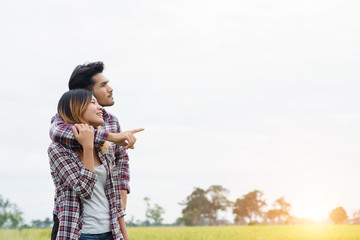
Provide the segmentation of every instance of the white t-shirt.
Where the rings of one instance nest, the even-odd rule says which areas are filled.
[[[105,188],[107,176],[106,170],[104,166],[100,165],[101,166],[95,166],[95,174],[98,176],[94,188],[92,195],[90,199],[82,199],[84,209],[83,216],[83,224],[82,228],[81,233],[90,234],[99,234],[109,232],[111,232],[110,220],[109,205],[108,200],[105,194]]]

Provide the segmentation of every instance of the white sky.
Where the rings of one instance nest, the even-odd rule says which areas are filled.
[[[115,105],[106,110],[118,116],[123,129],[145,127],[146,131],[138,134],[136,149],[131,152],[131,189],[128,205],[128,216],[143,220],[145,213],[144,197],[149,196],[152,203],[157,203],[166,209],[165,222],[171,223],[182,214],[180,203],[196,187],[206,188],[219,183],[230,190],[229,198],[233,200],[255,189],[262,190],[270,206],[276,198],[284,196],[292,205],[292,213],[298,217],[319,216],[325,219],[331,209],[341,205],[349,212],[360,208],[359,175],[360,98],[359,93],[360,27],[359,2],[346,0],[262,1],[208,0],[154,1],[25,1],[3,0],[0,9],[0,73],[1,141],[0,194],[18,205],[27,221],[51,216],[54,189],[48,166],[47,148],[50,143],[48,132],[50,119],[55,113],[58,100],[67,89],[67,82],[74,67],[87,61],[103,60],[106,66],[105,73],[114,89]]]

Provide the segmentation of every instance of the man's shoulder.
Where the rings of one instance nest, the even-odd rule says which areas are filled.
[[[119,123],[118,118],[114,115],[110,113],[103,109],[104,123],[105,124],[114,125],[112,124],[118,125]]]
[[[52,125],[55,121],[59,121],[60,116],[59,115],[57,112],[51,119],[51,123]]]
[[[105,118],[114,119],[118,120],[117,119],[117,117],[113,114],[112,114],[104,109],[103,110],[103,114]]]
[[[68,148],[64,145],[60,143],[53,141],[50,145],[48,149],[48,152],[49,154],[54,153],[52,154],[59,153],[68,153],[72,152],[72,150]]]

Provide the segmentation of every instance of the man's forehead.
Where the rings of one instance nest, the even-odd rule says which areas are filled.
[[[109,81],[105,76],[104,74],[100,73],[97,74],[93,76],[93,80],[95,81],[95,85],[96,84],[108,83]]]

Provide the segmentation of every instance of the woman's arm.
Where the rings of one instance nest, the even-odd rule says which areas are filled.
[[[77,161],[75,161],[71,150],[67,149],[59,143],[52,143],[48,150],[48,154],[50,159],[50,166],[52,173],[53,177],[56,178],[65,185],[77,193],[77,195],[88,200],[91,196],[97,179],[97,175],[93,172],[86,168],[79,165]]]
[[[128,240],[130,239],[128,234],[127,231],[125,222],[124,217],[122,217],[118,218],[118,219],[120,227],[120,229],[124,238],[124,240]]]
[[[93,127],[86,124],[75,124],[72,128],[74,135],[77,140],[81,145],[83,149],[83,155],[81,160],[82,160],[84,168],[85,168],[95,173],[94,164],[94,129]]]
[[[94,150],[94,134],[93,127],[89,126],[86,124],[76,124],[72,128],[74,134],[77,140],[83,147],[83,155],[81,160],[83,164],[83,167],[76,162],[71,151],[71,150],[66,149],[60,144],[53,143],[49,149],[50,165],[54,176],[58,178],[74,191],[81,197],[87,199],[91,197],[97,178],[95,174],[93,148]]]

